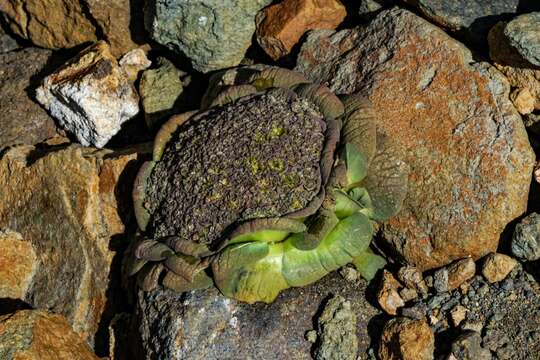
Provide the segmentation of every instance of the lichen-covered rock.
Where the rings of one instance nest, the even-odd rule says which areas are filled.
[[[383,360],[432,360],[434,357],[434,336],[432,330],[426,322],[418,320],[413,320],[406,318],[398,317],[390,320],[384,327],[379,346],[379,357]]]
[[[540,215],[536,213],[532,213],[520,221],[516,226],[512,239],[511,246],[512,254],[518,258],[527,261],[534,261],[540,259]]]
[[[535,66],[540,66],[540,12],[535,12],[518,16],[507,24],[504,30],[504,34],[513,48],[516,49],[521,56]]]
[[[29,287],[32,278],[37,267],[37,257],[34,249],[31,243],[23,239],[19,233],[8,230],[2,230],[0,234],[0,298],[20,299],[24,297]]]
[[[257,41],[269,56],[276,60],[288,54],[306,32],[313,29],[335,29],[344,19],[347,13],[345,8],[339,0],[285,0],[266,8],[258,13],[256,20],[257,24]]]
[[[484,42],[490,28],[498,21],[502,20],[510,14],[515,14],[519,9],[523,1],[519,0],[492,0],[487,2],[479,0],[455,0],[451,1],[441,0],[404,0],[417,7],[426,16],[432,21],[446,28],[463,33],[478,44]]]
[[[320,312],[320,305],[331,295],[339,295],[350,301],[352,311],[356,316],[355,332],[358,336],[358,348],[360,354],[365,354],[370,344],[367,325],[376,314],[381,313],[365,299],[366,284],[363,280],[354,284],[344,281],[338,274],[332,273],[318,282],[303,288],[293,288],[282,293],[274,303],[268,305],[260,303],[250,305],[226,298],[215,289],[210,289],[182,294],[160,289],[145,293],[139,292],[137,311],[145,358],[184,359],[287,359],[310,360],[312,344],[304,339],[305,333],[313,328],[313,320]],[[371,325],[379,326],[375,320]]]
[[[19,51],[0,54],[0,148],[16,144],[35,144],[57,135],[56,126],[54,121],[41,106],[32,100],[29,94],[33,84],[32,79],[43,70],[48,63],[52,54],[49,50],[33,48],[29,48]]]
[[[196,0],[192,1],[174,0],[152,0],[149,4],[146,25],[149,32],[154,40],[172,50],[185,55],[190,59],[194,68],[202,72],[208,72],[238,65],[243,58],[246,51],[251,44],[251,40],[255,30],[255,17],[258,11],[273,1],[269,0]]]
[[[509,86],[501,74],[488,64],[474,62],[470,51],[436,27],[406,10],[394,8],[382,12],[366,26],[342,31],[316,30],[310,33],[300,52],[296,68],[310,79],[327,85],[336,93],[363,92],[371,101],[379,117],[378,126],[386,131],[405,156],[404,161],[411,166],[408,194],[400,213],[382,226],[382,238],[394,247],[401,256],[422,271],[447,264],[453,260],[471,255],[476,258],[496,250],[500,235],[507,224],[525,211],[534,158],[521,118],[508,99]]]
[[[96,40],[96,30],[91,21],[85,16],[83,6],[79,0],[2,0],[0,3],[0,10],[13,32],[38,46],[51,49],[70,48],[88,42]]]
[[[15,313],[0,316],[0,359],[7,360],[99,360],[84,340],[74,332],[64,317],[44,311],[36,310],[22,310]]]
[[[137,155],[133,150],[115,153],[110,151],[73,146],[40,150],[32,146],[20,146],[7,150],[0,160],[0,188],[9,190],[0,192],[0,229],[8,229],[19,234],[0,241],[1,284],[2,294],[10,294],[35,308],[48,309],[63,315],[83,338],[91,344],[101,322],[106,324],[111,313],[104,314],[105,309],[112,311],[116,305],[115,300],[109,297],[116,291],[113,263],[116,253],[114,249],[125,230],[124,220],[129,222],[131,203],[121,201],[129,198],[133,172]]]
[[[111,45],[111,51],[114,56],[118,57],[131,50],[136,48],[141,44],[145,42],[145,36],[143,28],[143,12],[144,0],[81,0],[87,7],[89,15],[95,21],[103,35]]]
[[[350,301],[345,300],[343,297],[338,295],[330,299],[325,306],[320,316],[317,320],[318,336],[318,344],[315,353],[315,360],[357,360],[358,340],[356,333],[356,314],[352,311]]]
[[[181,77],[186,74],[175,67],[174,64],[165,58],[158,58],[158,68],[146,70],[143,74],[139,86],[139,90],[145,115],[145,120],[149,127],[157,125],[160,121],[170,116],[178,111],[178,104],[179,98],[183,91],[183,85]]]
[[[515,259],[503,254],[493,253],[486,256],[483,263],[482,268],[482,273],[487,280],[492,283],[504,280],[511,271],[516,267],[518,263]]]
[[[125,72],[119,67],[117,62],[110,52],[109,46],[103,40],[84,50],[55,72],[44,79],[42,85],[37,90],[37,99],[59,122],[66,129],[75,135],[82,145],[102,147],[120,130],[122,124],[138,113],[138,96],[133,86],[129,81]]]
[[[532,111],[540,109],[540,68],[532,65],[521,56],[514,47],[510,45],[509,41],[504,34],[506,23],[500,22],[491,29],[488,36],[490,57],[493,61],[496,68],[504,74],[513,89],[513,95],[511,99],[520,113],[525,114],[531,113]]]

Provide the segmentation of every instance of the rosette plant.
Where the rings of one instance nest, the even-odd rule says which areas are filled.
[[[395,154],[385,136],[377,131],[374,114],[368,101],[356,94],[339,98],[326,87],[311,83],[300,74],[280,67],[240,68],[227,86],[217,80],[212,81],[200,111],[173,116],[159,131],[155,141],[152,160],[143,165],[136,179],[133,195],[136,216],[143,237],[135,244],[132,273],[138,273],[138,282],[143,289],[151,290],[159,283],[179,292],[215,285],[226,296],[250,303],[258,301],[272,302],[283,289],[310,284],[346,264],[353,263],[365,277],[370,277],[385,261],[370,251],[370,245],[377,223],[388,219],[399,211],[407,190],[408,167]]]

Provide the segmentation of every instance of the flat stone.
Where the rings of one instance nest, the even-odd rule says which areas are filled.
[[[0,148],[16,144],[35,144],[57,135],[55,122],[39,104],[31,99],[33,88],[33,80],[46,66],[52,54],[51,50],[28,48],[19,51],[0,54],[0,101]]]
[[[400,213],[382,225],[382,239],[389,244],[410,264],[422,271],[442,266],[454,260],[471,255],[476,259],[497,249],[500,236],[507,224],[525,212],[534,158],[521,118],[508,98],[510,89],[507,81],[496,69],[486,63],[474,61],[469,50],[440,29],[406,10],[395,8],[381,12],[367,25],[344,31],[313,30],[300,50],[296,69],[313,81],[327,85],[336,93],[345,94],[360,92],[370,99],[378,116],[377,126],[401,152],[410,169],[408,193]]]
[[[491,283],[498,282],[504,280],[513,269],[517,266],[518,262],[514,259],[504,254],[493,253],[487,255],[484,260],[482,267],[482,273],[487,280]]]
[[[315,29],[335,29],[344,19],[347,14],[345,8],[339,0],[285,0],[266,8],[257,14],[256,23],[257,21],[257,42],[270,57],[276,60],[288,54],[306,32]]]
[[[425,321],[419,320],[412,320],[407,318],[399,317],[390,320],[385,326],[380,340],[379,351],[379,356],[381,360],[432,360],[434,355],[434,336],[430,327]]]
[[[512,254],[518,258],[527,261],[534,261],[540,259],[540,215],[536,213],[532,213],[523,219],[517,224],[513,234],[511,245]]]
[[[540,12],[535,12],[518,16],[507,24],[504,30],[504,34],[509,41],[510,45],[518,51],[521,56],[532,64],[540,67]]]
[[[289,289],[281,293],[274,303],[268,304],[258,303],[250,305],[225,298],[215,288],[181,294],[166,290],[158,289],[148,293],[138,292],[137,316],[140,324],[139,329],[144,349],[143,358],[184,359],[286,359],[311,360],[312,343],[305,339],[306,333],[314,328],[313,319],[320,315],[328,297],[339,295],[350,302],[352,312],[356,315],[356,331],[359,355],[366,353],[370,345],[368,326],[375,329],[381,324],[371,319],[381,312],[369,304],[365,297],[366,283],[360,280],[357,284],[347,282],[336,273],[332,273],[319,281],[306,287]]]
[[[147,57],[145,51],[141,48],[137,48],[128,52],[121,57],[118,63],[119,65],[126,74],[128,79],[132,82],[135,82],[138,78],[140,73],[148,68],[152,65],[151,61]]]
[[[151,0],[146,23],[147,30],[155,41],[178,53],[182,54],[191,60],[194,69],[203,72],[208,72],[238,65],[243,58],[246,51],[251,44],[251,40],[255,30],[255,17],[258,11],[270,4],[273,0],[196,0],[192,1],[176,0]]]
[[[185,73],[175,67],[175,65],[165,58],[158,58],[158,68],[146,70],[143,74],[139,86],[139,90],[145,115],[145,120],[149,127],[154,127],[160,124],[165,119],[179,111],[179,103],[180,97],[183,91],[183,84],[181,78]]]
[[[83,6],[80,1],[62,0],[4,0],[0,2],[0,11],[6,20],[12,31],[16,34],[38,46],[51,49],[70,48],[88,42],[97,40],[96,34],[96,30],[89,19],[84,14]]]
[[[19,45],[15,39],[5,32],[1,25],[0,26],[0,53],[4,53],[9,52],[15,50],[19,48]]]
[[[59,122],[62,127],[74,134],[82,145],[86,146],[91,145],[101,148],[120,130],[122,124],[137,114],[139,110],[138,104],[139,98],[136,91],[126,75],[125,71],[121,69],[106,42],[101,41],[84,50],[55,72],[44,79],[42,84],[37,90],[37,99]]]
[[[27,145],[14,147],[4,152],[0,160],[0,187],[10,190],[0,192],[0,229],[8,229],[17,234],[0,241],[0,263],[14,266],[10,269],[2,268],[0,276],[2,294],[11,294],[13,299],[22,300],[34,308],[48,309],[64,316],[78,333],[92,345],[101,322],[106,323],[117,305],[110,296],[117,295],[118,274],[114,274],[113,261],[117,255],[115,248],[122,239],[125,229],[124,221],[132,221],[130,189],[137,167],[137,154],[134,149],[118,152],[62,145],[42,150]]]
[[[7,360],[100,360],[82,338],[73,331],[67,320],[63,317],[46,311],[34,310],[23,310],[12,314],[0,316],[0,359]]]
[[[144,0],[82,0],[87,7],[89,13],[95,21],[111,46],[111,52],[117,58],[131,50],[146,42],[143,24],[143,14]]]
[[[447,266],[437,270],[434,275],[435,282],[434,286],[437,292],[440,293],[454,290],[460,287],[464,283],[474,277],[476,270],[476,266],[474,260],[471,258],[466,258],[455,262]]]
[[[508,14],[515,14],[522,5],[523,0],[497,0],[483,1],[455,0],[451,1],[443,0],[405,0],[406,2],[414,5],[427,17],[432,21],[441,26],[451,30],[463,33],[471,40],[479,44],[484,42],[490,29],[495,23],[508,17]]]

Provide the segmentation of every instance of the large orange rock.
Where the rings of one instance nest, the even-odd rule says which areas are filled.
[[[3,14],[12,31],[23,38],[27,39],[36,45],[41,47],[54,49],[63,48],[69,48],[87,42],[96,41],[96,30],[91,21],[85,16],[83,6],[79,0],[3,0],[0,3],[0,10]]]
[[[439,267],[470,255],[476,259],[497,249],[500,236],[507,224],[525,212],[534,161],[534,156],[521,118],[509,100],[509,83],[492,65],[474,60],[470,51],[439,28],[406,10],[394,8],[382,12],[366,26],[344,31],[316,30],[310,33],[300,52],[296,68],[311,80],[326,84],[336,93],[362,92],[371,100],[378,115],[378,127],[401,152],[410,169],[408,193],[401,212],[382,226],[382,239],[391,245],[405,260],[423,270]]]
[[[314,29],[335,29],[344,19],[346,15],[346,10],[339,0],[285,0],[277,4],[267,7],[258,14],[256,19],[257,25],[257,41],[270,57],[277,59],[289,53],[294,46],[307,31]]]
[[[99,359],[81,337],[73,331],[71,327],[64,317],[44,311],[36,310],[25,310],[0,317],[0,359],[5,360],[96,360]]]
[[[120,282],[119,273],[115,273],[117,254],[116,249],[121,243],[131,215],[130,189],[137,166],[137,152],[133,149],[122,152],[62,145],[59,149],[41,149],[31,146],[18,146],[5,151],[0,160],[0,227],[5,231],[0,234],[0,296],[24,301],[34,308],[48,309],[65,316],[76,332],[92,345],[100,324],[107,324],[114,312],[116,304],[110,296],[120,289],[114,287]]]

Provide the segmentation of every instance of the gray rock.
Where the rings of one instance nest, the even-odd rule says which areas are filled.
[[[382,239],[399,253],[407,262],[422,271],[439,267],[469,255],[476,259],[497,249],[500,237],[508,223],[525,212],[534,161],[534,156],[522,120],[509,99],[510,88],[505,78],[492,66],[484,62],[476,62],[468,49],[439,28],[404,9],[393,8],[381,12],[366,25],[340,31],[318,30],[310,32],[300,50],[295,69],[313,81],[324,84],[337,94],[360,92],[371,101],[378,116],[377,127],[388,135],[388,141],[400,151],[403,159],[411,168],[407,196],[398,215],[381,227]]]
[[[511,248],[513,255],[523,260],[532,261],[540,259],[540,215],[536,213],[532,213],[523,219],[517,224],[512,237]]]
[[[208,72],[234,66],[239,64],[251,42],[252,37],[255,31],[255,16],[259,10],[273,2],[269,0],[195,0],[191,1],[179,0],[151,0],[149,6],[149,17],[146,22],[147,29],[154,40],[176,52],[183,54],[191,60],[194,68],[202,72]]]
[[[0,53],[4,53],[9,52],[15,50],[19,48],[17,41],[4,31],[0,25]]]
[[[160,289],[147,293],[140,292],[138,296],[137,316],[140,324],[139,331],[141,335],[144,352],[144,359],[290,359],[306,360],[311,359],[311,352],[313,344],[305,339],[306,333],[313,328],[313,319],[320,311],[320,305],[331,295],[339,295],[350,301],[351,309],[357,316],[356,331],[358,338],[358,346],[360,353],[365,353],[370,345],[367,325],[373,317],[381,312],[369,304],[365,298],[366,283],[362,281],[353,284],[342,279],[338,273],[332,273],[316,283],[303,288],[294,288],[283,292],[276,301],[268,305],[260,303],[250,305],[225,298],[215,288],[182,294]]]
[[[179,106],[178,101],[183,89],[183,84],[181,78],[185,73],[176,68],[173,63],[164,58],[158,58],[158,68],[145,70],[140,80],[139,90],[145,115],[145,119],[149,127],[157,125],[162,120],[177,112]]]
[[[479,333],[472,331],[466,331],[458,337],[451,345],[451,354],[455,359],[460,360],[491,360],[491,354],[489,350],[482,348],[481,343],[482,339]],[[452,359],[450,356],[448,359]]]
[[[443,0],[404,0],[407,2],[417,6],[420,11],[432,21],[450,30],[462,32],[471,40],[478,43],[484,42],[491,27],[510,14],[515,14],[523,1],[521,0],[493,0],[489,1],[479,0],[455,0],[451,1]]]
[[[0,54],[0,148],[15,144],[34,144],[57,135],[55,122],[39,104],[31,99],[33,81],[48,63],[52,54],[51,50],[29,48],[19,51]]]
[[[509,41],[510,44],[519,52],[521,56],[532,64],[540,67],[540,12],[536,12],[519,16],[507,24],[504,30],[504,34]]]
[[[347,301],[342,297],[338,295],[330,299],[327,303],[321,315],[318,320],[318,333],[319,343],[315,353],[315,360],[355,360],[358,348],[358,340],[356,334],[356,314],[352,311],[350,301]]]

